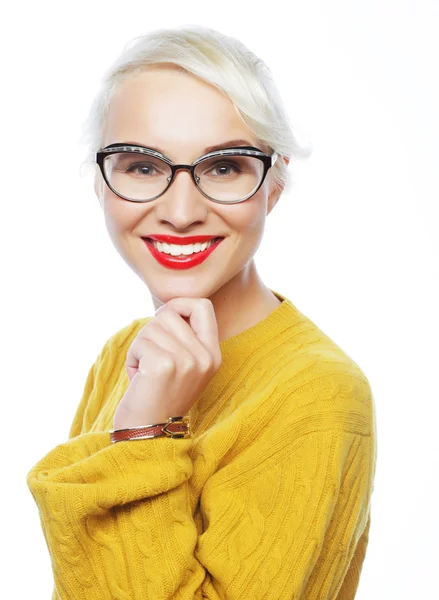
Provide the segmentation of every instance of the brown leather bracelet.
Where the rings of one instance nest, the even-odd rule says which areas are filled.
[[[151,425],[139,426],[121,429],[114,429],[110,430],[110,442],[116,442],[130,440],[146,439],[158,437],[187,438],[191,436],[189,417],[179,416],[169,417],[167,423],[160,423]]]

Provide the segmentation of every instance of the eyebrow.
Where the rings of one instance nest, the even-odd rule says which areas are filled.
[[[249,140],[243,139],[234,139],[207,147],[202,151],[202,155],[216,150],[232,147],[239,146],[250,146],[255,148]],[[147,147],[160,153],[166,155],[165,150],[158,147],[154,147],[149,145]],[[134,141],[125,141],[121,144],[130,144],[139,146],[143,146],[145,145]]]

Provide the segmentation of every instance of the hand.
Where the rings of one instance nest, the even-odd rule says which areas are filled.
[[[164,422],[171,416],[185,416],[196,400],[220,367],[222,360],[218,337],[218,328],[213,306],[209,299],[181,297],[171,300],[157,310],[154,317],[139,332],[128,350],[125,364],[130,383],[128,389],[117,406],[113,420],[113,428],[118,429]]]

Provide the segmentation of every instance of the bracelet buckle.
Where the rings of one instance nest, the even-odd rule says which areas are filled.
[[[191,436],[189,416],[175,416],[173,417],[168,417],[168,422],[149,425],[137,426],[117,430],[115,429],[110,430],[110,442],[116,442],[127,440],[147,439],[157,437],[186,438]]]

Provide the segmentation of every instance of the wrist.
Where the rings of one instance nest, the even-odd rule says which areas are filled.
[[[144,426],[167,422],[170,415],[167,412],[156,410],[148,412],[140,416],[126,410],[120,405],[119,405],[113,417],[113,429],[122,429],[134,427]]]
[[[159,424],[168,422],[170,415],[161,413],[155,413],[153,414],[148,414],[140,419],[137,417],[126,415],[120,415],[114,418],[113,423],[113,429],[122,429],[145,426]]]
[[[146,424],[138,426],[131,425],[129,426],[121,426],[121,422],[116,420],[117,427],[110,431],[110,440],[114,442],[137,439],[146,439],[154,437],[159,437],[184,438],[191,437],[190,420],[189,416],[174,416],[167,419],[163,422],[152,424]]]

